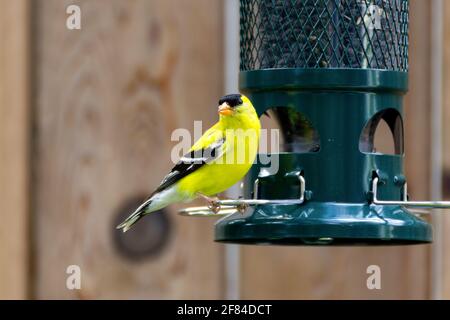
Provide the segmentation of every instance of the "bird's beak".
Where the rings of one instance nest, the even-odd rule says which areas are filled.
[[[218,113],[221,115],[228,116],[232,114],[233,113],[233,109],[225,102],[219,106],[218,109]]]

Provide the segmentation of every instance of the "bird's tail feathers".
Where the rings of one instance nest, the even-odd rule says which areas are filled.
[[[180,193],[176,187],[173,187],[166,190],[159,192],[155,193],[135,210],[124,222],[117,227],[117,229],[121,229],[125,232],[129,230],[134,224],[144,216],[151,213],[161,209],[172,203],[192,199],[190,195],[184,193]]]
[[[149,208],[152,202],[152,198],[150,198],[147,200],[136,209],[126,220],[116,227],[118,229],[122,229],[123,233],[129,230],[133,225],[149,212]]]

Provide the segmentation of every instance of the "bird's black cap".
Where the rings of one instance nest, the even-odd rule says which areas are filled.
[[[226,95],[222,97],[219,101],[219,105],[224,104],[222,103],[227,103],[230,107],[234,107],[243,103],[242,96],[241,94],[229,94],[231,95]]]

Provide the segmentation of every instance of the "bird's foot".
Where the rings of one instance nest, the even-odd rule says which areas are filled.
[[[220,203],[219,205],[219,200],[221,200],[217,197],[210,197],[200,193],[198,193],[199,196],[205,200],[208,204],[208,208],[216,214],[220,211],[221,207]]]
[[[243,215],[249,206],[249,205],[245,203],[240,203],[242,204],[237,205],[237,207],[236,207],[238,212]]]
[[[216,214],[219,213],[219,212],[221,208],[220,203],[219,205],[218,201],[212,200],[214,201],[209,202],[208,208]]]

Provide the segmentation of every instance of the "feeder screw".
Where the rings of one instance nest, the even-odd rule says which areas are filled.
[[[403,175],[396,175],[395,177],[394,175],[393,181],[395,185],[399,186],[403,186],[406,182],[406,177]]]

